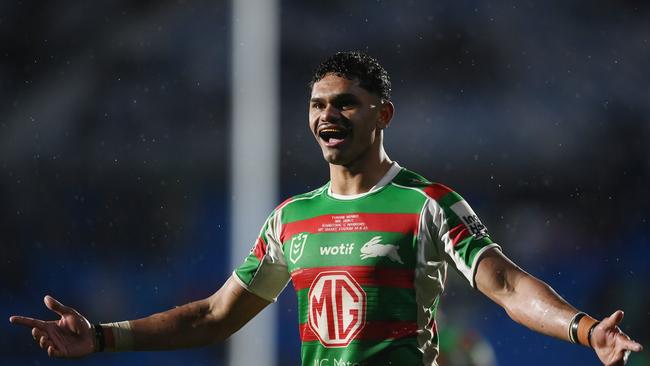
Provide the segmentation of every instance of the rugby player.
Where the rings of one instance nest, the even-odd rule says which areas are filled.
[[[466,279],[468,283],[501,306],[513,320],[537,332],[592,348],[604,365],[623,365],[631,351],[640,351],[643,347],[623,333],[618,326],[624,317],[621,309],[599,321],[571,306],[548,285],[524,271],[505,256],[467,202],[453,190],[401,167],[389,158],[383,147],[383,135],[394,114],[389,76],[376,60],[360,52],[341,52],[323,61],[313,76],[309,104],[309,127],[329,164],[330,181],[316,190],[290,198],[278,206],[268,217],[250,254],[218,291],[207,298],[140,319],[106,324],[92,324],[77,311],[46,295],[45,306],[60,316],[60,320],[48,321],[13,315],[10,322],[32,328],[33,339],[52,357],[77,358],[97,352],[163,350],[206,345],[225,340],[271,303],[291,280],[297,293],[303,365],[339,364],[354,365],[436,365],[438,338],[435,316],[449,266]]]

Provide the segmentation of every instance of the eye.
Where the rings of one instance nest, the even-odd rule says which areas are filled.
[[[325,108],[324,104],[319,102],[312,102],[311,105],[311,109],[317,110],[321,110]]]
[[[359,101],[355,98],[347,97],[343,97],[345,98],[340,98],[335,104],[338,109],[343,111],[347,111],[352,110],[359,106]]]

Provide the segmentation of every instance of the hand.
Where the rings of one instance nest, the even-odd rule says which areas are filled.
[[[593,330],[591,337],[591,344],[603,364],[607,366],[624,366],[631,351],[638,352],[644,348],[640,344],[631,340],[627,335],[622,332],[618,326],[622,320],[624,315],[623,311],[618,310],[610,316],[602,320]]]
[[[94,330],[88,320],[75,310],[62,304],[50,296],[45,296],[44,303],[49,309],[58,314],[61,318],[56,321],[46,321],[20,316],[10,316],[10,323],[32,327],[32,336],[47,353],[51,357],[77,358],[85,356],[94,352],[95,346]]]

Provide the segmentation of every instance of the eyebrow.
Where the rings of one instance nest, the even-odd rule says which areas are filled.
[[[359,99],[356,95],[349,93],[343,93],[341,94],[337,94],[335,95],[331,98],[333,102],[337,102],[353,100],[359,100]],[[314,98],[310,98],[310,102],[318,102],[322,101],[327,98],[319,97],[312,97]]]

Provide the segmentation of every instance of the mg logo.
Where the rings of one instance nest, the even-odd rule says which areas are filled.
[[[325,347],[346,347],[365,325],[366,307],[366,293],[350,274],[346,271],[326,271],[321,273],[313,280],[308,294],[309,302],[309,314],[308,319],[310,328]]]

